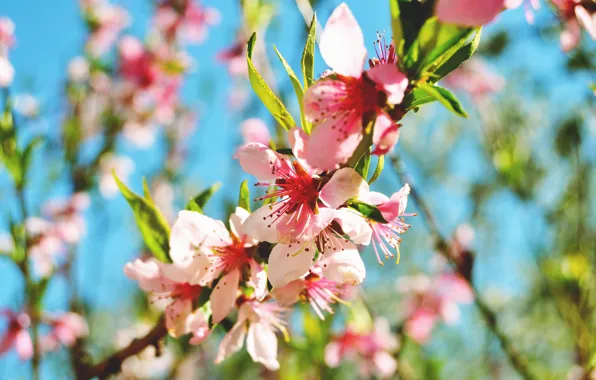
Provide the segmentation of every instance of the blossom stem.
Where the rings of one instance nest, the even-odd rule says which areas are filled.
[[[533,380],[538,378],[532,372],[525,357],[515,348],[511,341],[498,325],[496,315],[482,299],[480,294],[471,281],[471,274],[459,266],[451,254],[452,250],[451,244],[442,235],[438,227],[437,220],[430,207],[423,198],[413,184],[412,180],[406,171],[404,165],[399,156],[395,155],[391,157],[392,167],[400,178],[401,181],[410,185],[410,194],[412,198],[416,203],[431,234],[434,238],[437,249],[456,269],[469,284],[470,288],[473,290],[475,303],[488,327],[499,341],[503,350],[512,366],[524,380]]]
[[[84,380],[94,378],[104,379],[111,375],[119,372],[123,361],[129,357],[139,354],[146,348],[153,345],[157,347],[161,339],[165,337],[167,332],[163,315],[151,330],[144,336],[134,340],[126,347],[108,357],[99,363],[95,365],[82,368],[77,375],[77,379]]]

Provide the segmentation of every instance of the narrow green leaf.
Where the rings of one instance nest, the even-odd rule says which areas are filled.
[[[255,92],[269,111],[280,124],[282,126],[288,131],[296,125],[291,115],[281,101],[270,88],[259,73],[254,65],[252,61],[252,56],[256,39],[256,33],[253,33],[247,44],[247,59],[249,78],[252,87]]]
[[[370,164],[371,157],[370,152],[370,148],[369,151],[364,153],[359,160],[355,166],[354,169],[362,178],[366,179],[368,176]]]
[[[311,132],[306,130],[307,124],[304,111],[303,101],[304,91],[302,85],[293,70],[279,51],[274,44],[274,49],[279,59],[283,65],[290,79],[297,97],[300,109],[301,121],[303,127],[307,133]]]
[[[144,197],[148,200],[154,203],[154,201],[150,193],[150,190],[147,182],[145,178],[143,178],[143,189]]]
[[[114,172],[113,175],[121,192],[129,204],[133,211],[137,225],[141,233],[143,240],[148,248],[158,260],[167,263],[172,261],[169,255],[169,238],[170,230],[166,220],[162,214],[155,206],[153,202],[132,192],[127,186],[118,179]]]
[[[476,51],[479,45],[481,37],[481,29],[478,30],[472,41],[459,48],[454,54],[437,68],[434,72],[434,80],[437,81],[445,76],[460,66],[464,62],[470,58]]]
[[[399,0],[390,0],[391,28],[392,26],[392,38],[396,45],[396,50],[399,57],[403,56],[403,50],[405,42],[403,29],[400,17],[401,11],[400,12]]]
[[[238,207],[240,207],[250,212],[251,211],[251,207],[250,192],[248,185],[248,180],[244,180],[241,185],[240,188],[238,202]]]
[[[348,202],[347,206],[357,211],[367,218],[380,223],[387,223],[379,209],[375,206],[356,200],[352,200]]]
[[[220,182],[214,184],[191,199],[188,203],[186,207],[187,210],[194,211],[202,213],[205,206],[209,199],[219,190],[221,186]]]
[[[414,90],[408,93],[405,98],[403,104],[406,110],[418,109],[417,108],[425,104],[436,101],[436,99],[419,88],[414,88]]]
[[[419,73],[428,71],[434,66],[436,67],[447,60],[460,48],[466,43],[474,29],[468,28],[464,28],[453,25],[445,25],[434,19],[434,25],[430,27],[430,31],[431,35],[428,42],[423,44],[422,49],[424,52],[423,58],[419,66]],[[422,35],[425,31],[423,27],[420,33]]]
[[[468,115],[461,105],[457,99],[451,92],[444,88],[426,83],[418,85],[418,88],[422,90],[437,100],[441,103],[448,109],[458,115],[467,119]]]
[[[28,172],[34,150],[43,143],[43,139],[41,136],[37,136],[30,141],[25,148],[21,155],[21,162],[22,180],[24,180]]]
[[[378,179],[383,170],[384,166],[384,162],[385,156],[381,155],[378,160],[377,165],[373,174],[373,175],[368,182],[370,186],[371,185]]]
[[[316,30],[316,12],[312,19],[308,29],[308,33],[305,46],[303,52],[301,61],[301,65],[304,79],[304,87],[307,88],[311,86],[314,81],[314,56],[315,52]]]

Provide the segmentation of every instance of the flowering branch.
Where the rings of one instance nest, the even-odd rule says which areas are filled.
[[[482,299],[478,291],[473,285],[471,265],[469,262],[463,262],[455,259],[452,254],[453,250],[452,244],[443,237],[439,230],[436,218],[429,206],[413,184],[412,179],[406,171],[404,165],[399,156],[395,155],[391,157],[392,166],[402,182],[410,184],[410,194],[416,203],[432,236],[435,241],[435,245],[440,254],[444,256],[457,270],[468,283],[474,294],[474,300],[482,316],[490,329],[499,341],[511,364],[515,369],[524,379],[529,380],[536,379],[529,367],[526,358],[522,356],[513,345],[510,340],[498,325],[496,315]],[[469,256],[474,256],[471,252]]]
[[[83,367],[77,375],[77,379],[90,379],[96,377],[102,379],[106,378],[111,375],[119,372],[123,361],[129,357],[139,354],[146,348],[153,345],[157,347],[160,341],[167,333],[165,325],[165,319],[162,317],[150,331],[144,336],[134,340],[126,347],[110,356],[94,366]]]

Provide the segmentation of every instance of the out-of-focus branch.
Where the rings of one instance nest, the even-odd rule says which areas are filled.
[[[429,206],[413,184],[413,181],[406,171],[404,165],[399,156],[396,155],[391,157],[392,166],[402,182],[410,185],[410,195],[417,205],[429,230],[435,241],[435,245],[437,249],[456,269],[466,280],[469,284],[474,294],[475,303],[487,325],[492,332],[498,339],[513,368],[526,380],[532,380],[536,379],[529,367],[526,359],[517,350],[513,345],[510,340],[498,325],[496,315],[482,299],[476,288],[474,288],[471,278],[471,271],[464,269],[454,258],[451,253],[453,250],[450,242],[443,237],[439,229],[437,220]]]
[[[302,15],[307,26],[310,25],[312,19],[315,13],[309,1],[310,0],[296,0],[296,4],[301,14]],[[315,37],[317,44],[320,42],[320,31],[322,31],[322,28],[317,18],[316,23],[316,29],[317,33],[316,33]]]
[[[150,346],[157,346],[161,340],[166,336],[167,332],[165,325],[165,320],[162,316],[150,332],[143,337],[133,340],[128,346],[117,352],[95,365],[91,366],[84,366],[78,369],[76,375],[77,379],[82,380],[90,379],[96,377],[100,379],[106,378],[110,375],[118,373],[124,360],[129,357],[139,354],[146,348]]]

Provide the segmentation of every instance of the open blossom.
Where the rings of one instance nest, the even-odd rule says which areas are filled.
[[[87,323],[81,315],[71,312],[67,312],[60,315],[53,315],[45,316],[46,322],[51,328],[50,332],[41,339],[41,347],[44,352],[53,351],[57,349],[62,345],[69,347],[75,343],[77,339],[87,336],[89,332]]]
[[[404,310],[406,314],[405,331],[411,338],[422,344],[426,343],[430,338],[433,329],[436,323],[441,320],[449,324],[457,322],[460,314],[458,304],[470,304],[474,298],[472,290],[466,281],[459,274],[445,273],[432,278],[423,275],[407,276],[400,278],[397,283],[397,290],[406,295]]]
[[[205,286],[209,285],[215,280],[221,276],[210,296],[211,307],[213,314],[213,320],[216,324],[221,321],[235,305],[239,284],[243,276],[243,270],[247,269],[250,273],[249,283],[255,290],[255,294],[260,300],[264,297],[267,290],[267,274],[260,264],[252,257],[254,250],[249,249],[259,243],[246,233],[244,223],[249,216],[249,212],[237,206],[235,213],[230,218],[230,232],[226,229],[223,223],[196,212],[188,211],[181,211],[172,229],[170,237],[170,255],[175,265],[183,267],[196,268],[191,283]]]
[[[31,322],[29,317],[25,312],[17,313],[9,309],[0,310],[0,316],[4,317],[7,322],[7,326],[3,334],[0,338],[0,355],[4,354],[13,348],[15,349],[18,355],[21,360],[29,360],[33,355],[33,346],[31,337],[27,329],[29,328]]]
[[[307,274],[298,279],[292,281],[281,287],[274,289],[272,294],[281,306],[290,306],[299,301],[308,302],[320,318],[324,319],[323,311],[333,314],[331,305],[337,302],[343,303],[344,288],[361,283],[364,279],[366,271],[363,263],[357,250],[343,250],[329,254],[312,267]]]
[[[436,6],[436,14],[440,22],[450,24],[454,24],[462,26],[478,26],[486,24],[492,21],[504,8],[506,0],[438,0]]]
[[[407,205],[407,200],[410,190],[409,185],[405,184],[399,191],[393,194],[390,198],[381,193],[368,191],[364,191],[359,195],[359,199],[378,208],[385,222],[369,219],[369,224],[372,230],[372,244],[379,263],[382,264],[380,253],[384,255],[386,259],[394,258],[394,255],[390,247],[396,251],[398,263],[400,258],[399,244],[401,243],[401,239],[400,235],[406,232],[411,226],[404,221],[403,217],[415,216],[417,214],[405,213]]]
[[[158,30],[159,30],[170,39],[180,37],[184,40],[193,43],[202,43],[206,38],[208,34],[208,28],[219,23],[221,17],[217,9],[202,6],[199,1],[185,0],[180,3],[172,0],[166,0],[161,4],[157,10],[154,22]]]
[[[281,318],[280,314],[284,309],[273,303],[262,303],[255,300],[247,300],[239,308],[238,320],[225,336],[220,344],[215,361],[217,365],[227,357],[241,349],[246,337],[246,348],[253,361],[263,364],[268,370],[275,370],[279,369],[279,363],[277,359],[277,348],[278,344],[275,330],[279,330],[287,340],[287,332],[285,327],[285,323]]]
[[[361,29],[347,5],[342,3],[332,13],[321,35],[320,50],[323,59],[332,68],[333,73],[324,77],[307,90],[304,97],[305,114],[314,127],[310,140],[310,144],[305,153],[308,164],[322,170],[331,170],[346,162],[352,155],[363,137],[363,124],[375,119],[373,139],[373,143],[380,145],[391,145],[397,141],[397,131],[399,127],[386,112],[387,105],[396,105],[402,102],[408,83],[407,77],[399,71],[395,63],[395,49],[380,49],[382,54],[371,69],[365,72],[364,67],[367,54]],[[383,151],[388,151],[391,147],[385,147]]]
[[[125,182],[134,169],[134,163],[130,158],[116,155],[111,153],[103,156],[100,162],[100,171],[99,188],[102,195],[108,198],[114,197],[119,192],[117,184],[113,176],[113,172],[121,181]]]
[[[191,283],[195,276],[196,267],[184,268],[174,264],[165,264],[152,259],[145,261],[137,259],[124,267],[124,271],[127,277],[138,282],[140,288],[149,293],[153,301],[164,300],[170,301],[165,310],[166,320],[166,326],[171,336],[178,337],[191,332],[190,325],[197,329],[196,323],[191,323],[196,317],[193,313],[193,301],[198,299],[203,287]]]
[[[591,0],[552,0],[557,8],[565,27],[560,37],[561,45],[562,49],[567,52],[575,48],[579,44],[581,37],[581,31],[580,26],[584,28],[591,38],[596,41],[596,4]]]
[[[348,360],[352,361],[354,360],[358,363],[361,377],[366,377],[379,376],[377,377],[386,378],[392,376],[397,369],[397,362],[390,353],[397,348],[399,344],[394,335],[390,330],[388,321],[381,318],[375,319],[374,330],[366,332],[360,332],[348,325],[347,329],[342,334],[335,336],[325,349],[325,361],[328,366],[334,368],[339,366],[342,361]]]
[[[336,209],[358,194],[364,181],[356,171],[350,168],[343,168],[326,177],[322,177],[309,167],[303,159],[308,142],[303,132],[295,128],[290,133],[290,142],[294,155],[297,159],[292,161],[289,157],[274,151],[262,144],[250,143],[241,148],[237,155],[243,170],[262,180],[255,185],[271,188],[260,200],[271,199],[274,203],[264,205],[253,213],[246,222],[247,233],[261,241],[278,242],[289,244],[310,241],[325,229],[333,218],[333,214],[322,210],[326,208]]]
[[[490,69],[484,61],[478,58],[473,58],[463,64],[444,78],[444,83],[449,87],[453,89],[458,89],[467,92],[475,101],[479,101],[483,99],[488,95],[501,91],[505,84],[504,78],[490,70]]]

